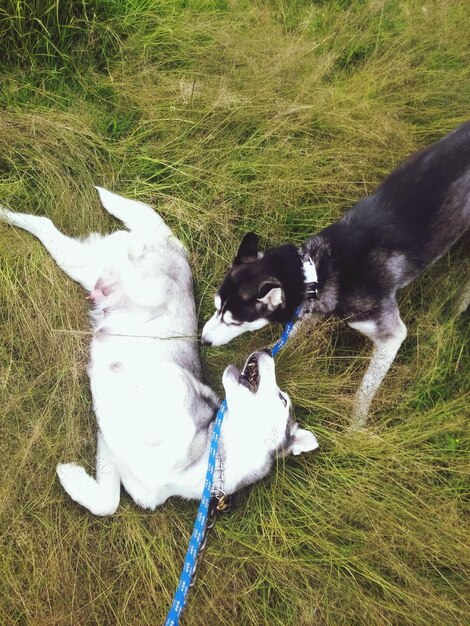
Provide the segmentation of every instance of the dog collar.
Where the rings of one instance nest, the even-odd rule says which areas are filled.
[[[316,297],[318,293],[318,277],[316,267],[314,262],[309,253],[303,257],[301,256],[304,278],[306,292],[306,296],[308,299],[312,299]]]

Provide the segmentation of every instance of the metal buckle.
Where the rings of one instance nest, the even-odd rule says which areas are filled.
[[[223,492],[221,496],[217,498],[218,501],[216,507],[217,512],[221,513],[225,513],[229,511],[230,507],[230,501],[229,496],[228,496],[224,493]]]

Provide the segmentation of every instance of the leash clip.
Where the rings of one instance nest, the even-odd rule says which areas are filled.
[[[221,513],[225,513],[229,512],[230,508],[230,497],[226,495],[228,494],[222,493],[222,495],[218,496],[216,496],[217,502],[216,508],[217,512]]]

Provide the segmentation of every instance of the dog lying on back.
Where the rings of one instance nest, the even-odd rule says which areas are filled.
[[[136,503],[152,510],[171,496],[200,499],[206,474],[212,424],[219,405],[216,395],[203,382],[196,341],[196,317],[191,273],[185,249],[160,217],[148,206],[98,188],[101,201],[109,213],[122,221],[128,229],[105,236],[94,234],[84,240],[72,239],[59,232],[48,218],[11,212],[0,208],[0,218],[31,233],[40,239],[62,270],[86,289],[93,306],[91,317],[93,331],[88,371],[98,427],[96,479],[76,464],[60,464],[57,469],[60,481],[71,498],[97,515],[112,515],[119,505],[121,483]],[[272,466],[276,455],[298,454],[315,449],[318,443],[312,433],[299,427],[292,417],[290,399],[277,386],[273,359],[268,351],[252,353],[241,373],[233,364],[225,370],[223,377],[228,409],[222,425],[219,449],[224,472],[224,491],[228,494],[265,476]]]
[[[297,307],[302,306],[302,316],[314,321],[326,316],[336,315],[374,342],[374,349],[371,361],[357,393],[353,413],[352,428],[361,428],[365,423],[371,402],[407,334],[406,328],[400,317],[395,292],[409,283],[434,262],[467,230],[470,219],[470,121],[437,142],[412,156],[388,176],[373,195],[360,201],[339,220],[308,240],[298,249],[290,244],[268,249],[263,253],[258,252],[258,237],[253,233],[245,234],[232,266],[215,296],[216,312],[203,329],[202,341],[207,345],[221,345],[246,331],[256,330],[271,322],[286,322],[293,317]],[[465,290],[460,311],[468,306],[470,283]]]

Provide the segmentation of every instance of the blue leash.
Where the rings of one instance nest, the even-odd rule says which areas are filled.
[[[214,424],[210,446],[208,467],[205,480],[203,492],[196,519],[186,555],[178,586],[174,596],[172,605],[168,613],[164,626],[178,626],[180,616],[186,604],[187,596],[195,568],[197,557],[203,538],[208,518],[213,478],[222,422],[227,410],[227,404],[225,398],[219,407]],[[296,319],[300,314],[300,306],[296,312],[294,319],[285,325],[280,338],[271,350],[273,357],[284,347],[290,336]]]

